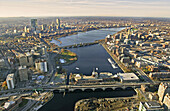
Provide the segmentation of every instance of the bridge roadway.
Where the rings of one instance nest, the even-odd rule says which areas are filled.
[[[83,43],[70,45],[66,46],[58,47],[59,48],[72,48],[83,47],[97,44],[101,41],[99,40],[97,41],[96,41],[89,43]]]
[[[95,89],[99,89],[99,88],[104,90],[108,88],[112,88],[114,90],[117,88],[125,89],[128,88],[137,88],[141,86],[142,85],[148,85],[151,83],[144,82],[142,83],[122,83],[110,84],[106,84],[90,85],[57,85],[59,86],[55,85],[51,85],[36,87],[31,87],[19,88],[8,90],[4,90],[0,91],[0,94],[5,94],[6,92],[6,94],[10,93],[21,92],[21,93],[23,92],[32,91],[36,89],[39,90],[51,90],[49,91],[58,90],[60,92],[62,92],[66,90],[73,91],[79,89],[83,91],[87,89],[92,89],[94,91]]]

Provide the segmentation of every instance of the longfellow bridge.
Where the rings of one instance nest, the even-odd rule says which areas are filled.
[[[8,90],[6,90],[0,91],[0,94],[7,93],[25,92],[35,90],[39,90],[54,91],[63,92],[67,91],[71,92],[82,91],[95,91],[99,90],[103,91],[112,90],[124,90],[129,89],[140,88],[141,85],[148,85],[151,83],[144,82],[142,83],[121,83],[111,84],[107,84],[91,85],[52,85],[51,87],[51,85],[36,87],[31,87],[19,88]]]
[[[53,87],[44,88],[45,90],[49,89],[47,90],[51,90],[59,92],[63,92],[67,91],[71,92],[88,91],[86,92],[90,91],[88,92],[93,91],[104,91],[119,90],[125,90],[139,88],[142,86],[140,85],[148,85],[151,83],[122,83],[118,84],[118,83],[116,84],[112,84],[108,85],[110,84],[104,85],[71,85],[56,87],[55,86]]]
[[[106,84],[90,85],[57,85],[59,86],[55,85],[52,86],[50,85],[38,87],[31,87],[19,88],[8,90],[4,90],[0,91],[0,100],[5,98],[9,98],[9,96],[22,95],[20,94],[25,95],[30,95],[31,92],[37,90],[37,91],[39,90],[44,91],[48,91],[61,92],[59,93],[66,92],[80,92],[84,91],[84,92],[101,91],[106,91],[123,90],[131,90],[136,88],[140,88],[142,86],[140,85],[145,85],[156,84],[154,83],[142,82],[144,83],[122,83],[110,84]]]

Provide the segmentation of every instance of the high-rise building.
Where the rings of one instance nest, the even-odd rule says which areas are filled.
[[[38,19],[31,19],[31,25],[32,27],[36,27],[38,25],[37,20]]]
[[[25,25],[24,30],[24,32],[27,32],[27,27]]]
[[[26,66],[20,66],[18,69],[19,73],[20,81],[24,81],[28,80],[28,74]]]
[[[27,66],[33,66],[33,58],[31,53],[30,55],[29,51],[27,54],[26,52],[27,60]]]
[[[8,88],[9,89],[13,89],[15,86],[15,81],[14,74],[8,74],[7,78],[6,79],[7,84]]]
[[[31,19],[31,26],[36,32],[37,25],[38,27],[37,19]]]
[[[27,65],[27,57],[25,55],[21,55],[20,54],[19,59],[20,66],[25,65]]]
[[[57,29],[60,29],[60,19],[56,19],[57,27]]]
[[[159,101],[162,102],[163,102],[164,96],[168,93],[170,93],[170,83],[164,83],[162,82],[159,86],[158,91]]]
[[[47,72],[47,61],[43,60],[35,62],[36,71],[37,70],[43,72]]]

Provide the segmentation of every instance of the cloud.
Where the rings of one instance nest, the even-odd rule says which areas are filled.
[[[0,0],[0,11],[1,15],[0,16],[51,16],[59,15],[62,16],[77,16],[81,15],[88,16],[88,15],[93,16],[91,15],[102,16],[104,15],[109,16],[157,16],[166,17],[170,16],[170,12],[167,10],[170,10],[170,1],[166,0],[138,0],[87,0]]]

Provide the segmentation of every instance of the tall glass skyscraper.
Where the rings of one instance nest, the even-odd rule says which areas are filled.
[[[58,29],[60,29],[60,19],[56,19],[56,21]]]

